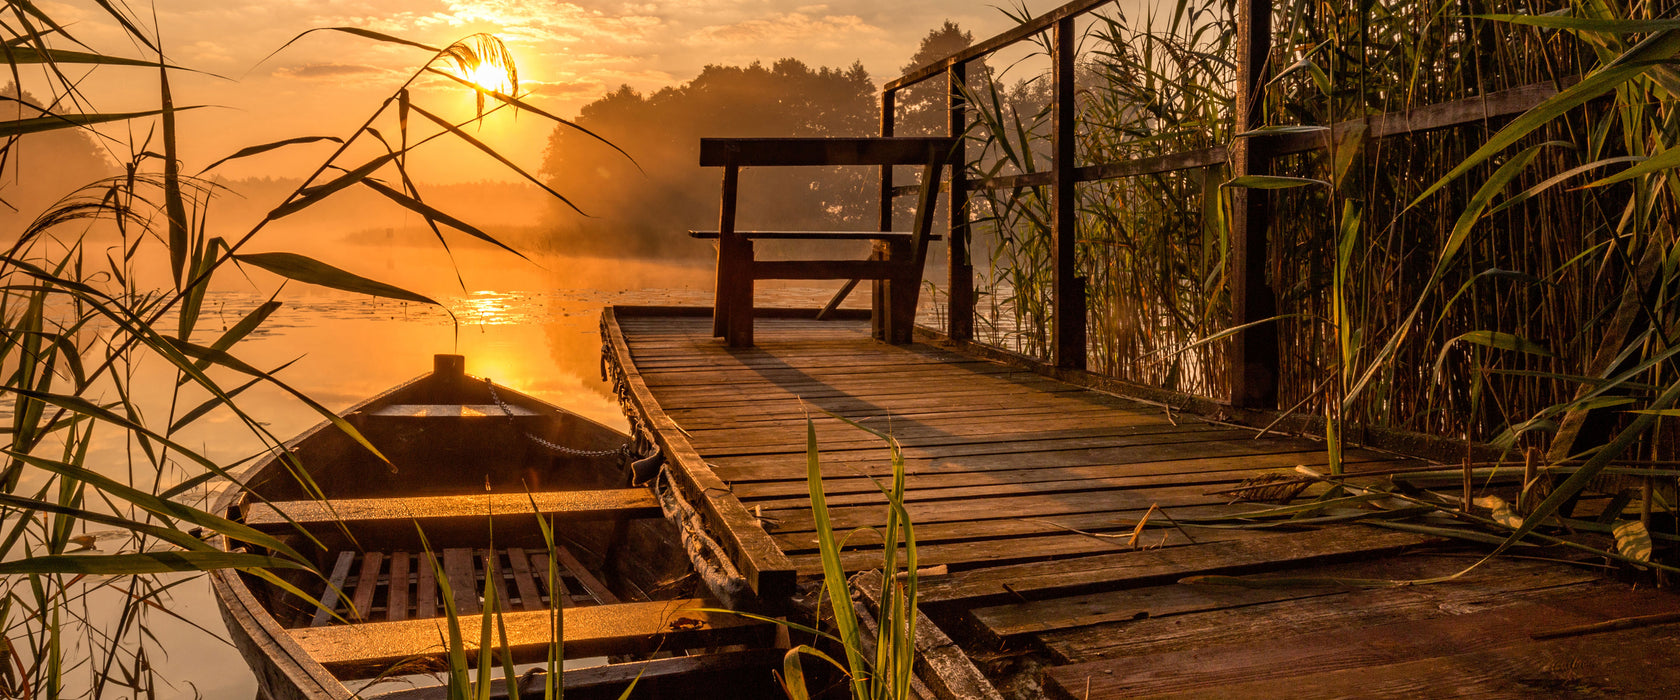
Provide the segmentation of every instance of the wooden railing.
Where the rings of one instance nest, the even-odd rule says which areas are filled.
[[[949,195],[947,335],[958,341],[973,340],[974,276],[967,249],[969,192],[1047,186],[1052,203],[1053,273],[1050,361],[1058,368],[1084,370],[1087,362],[1085,281],[1076,269],[1075,186],[1082,183],[1229,164],[1234,176],[1266,174],[1276,156],[1328,148],[1339,135],[1363,127],[1367,139],[1387,138],[1479,122],[1520,113],[1556,94],[1568,82],[1535,84],[1474,97],[1337,123],[1311,133],[1248,134],[1263,125],[1261,110],[1255,109],[1270,74],[1267,60],[1272,50],[1272,0],[1238,0],[1238,86],[1244,93],[1233,101],[1238,135],[1230,144],[1137,159],[1076,167],[1074,110],[1075,20],[1108,4],[1113,0],[1076,0],[887,83],[882,92],[880,135],[893,136],[896,94],[904,88],[944,76],[949,94],[948,136],[963,136],[968,122],[963,89],[969,64],[1019,42],[1050,32],[1053,64],[1052,169],[969,181],[962,168],[954,168],[945,188]],[[1228,327],[1250,326],[1238,332],[1229,354],[1230,404],[1244,408],[1276,408],[1280,359],[1275,324],[1264,321],[1277,315],[1275,294],[1265,278],[1270,196],[1263,189],[1231,188],[1232,212],[1228,261],[1232,312]],[[892,229],[892,197],[914,189],[893,187],[891,168],[881,169],[880,225],[883,232]]]

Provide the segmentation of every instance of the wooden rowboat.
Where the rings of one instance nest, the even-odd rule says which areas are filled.
[[[567,666],[591,656],[596,665],[567,671],[563,680],[568,698],[616,697],[634,680],[636,697],[777,697],[770,668],[780,665],[773,627],[745,617],[702,610],[717,607],[688,564],[678,527],[662,518],[673,505],[647,486],[629,486],[630,451],[627,436],[561,408],[465,374],[461,356],[439,355],[434,371],[357,405],[341,415],[388,459],[388,464],[328,421],[291,441],[287,451],[249,469],[216,508],[226,516],[273,535],[313,559],[318,572],[274,572],[287,584],[321,601],[320,607],[257,575],[229,570],[213,572],[211,582],[231,635],[269,700],[367,698],[446,698],[440,675],[447,659],[445,602],[453,602],[474,665],[487,585],[494,593],[509,643],[490,664],[509,653],[516,664],[543,664],[550,646],[554,606],[561,606]],[[522,696],[541,697],[542,676],[535,666],[520,666]],[[554,525],[554,546],[543,538],[538,513]],[[221,539],[224,548],[250,545]],[[551,561],[562,575],[549,580]],[[510,694],[498,680],[498,696]]]

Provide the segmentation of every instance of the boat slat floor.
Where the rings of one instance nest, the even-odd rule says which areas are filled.
[[[326,611],[331,610],[346,622],[422,620],[444,616],[441,596],[445,594],[436,573],[441,566],[447,591],[458,615],[479,615],[488,581],[502,612],[550,610],[557,599],[564,608],[618,604],[621,600],[564,545],[556,545],[552,563],[548,552],[518,548],[496,549],[445,548],[434,564],[429,556],[402,551],[388,553],[343,551],[336,554],[328,585],[319,597],[324,607],[316,610],[307,623],[312,628],[343,624]],[[554,587],[549,587],[551,564],[555,566]]]
[[[1680,598],[1666,591],[1635,593],[1592,572],[1558,563],[1499,558],[1447,583],[1362,590],[1324,582],[1350,579],[1419,580],[1446,576],[1475,564],[1431,536],[1350,523],[1312,531],[1234,530],[1176,527],[1180,520],[1237,513],[1258,506],[1232,503],[1230,491],[1251,478],[1328,464],[1318,441],[1220,424],[1078,387],[925,343],[897,347],[873,341],[864,322],[761,317],[755,323],[755,347],[731,349],[711,336],[711,318],[699,310],[615,307],[604,322],[618,367],[646,386],[652,406],[677,426],[659,437],[693,449],[736,499],[806,580],[822,574],[805,478],[807,418],[814,424],[831,515],[838,532],[883,525],[887,508],[876,483],[892,474],[892,454],[882,440],[833,417],[838,415],[890,434],[901,443],[920,565],[945,564],[950,574],[921,579],[922,606],[977,657],[1006,660],[1024,650],[1048,660],[1043,687],[1060,697],[1282,697],[1483,692],[1491,698],[1626,690],[1643,678],[1636,696],[1680,691],[1680,670],[1654,669],[1639,644],[1671,643],[1680,626],[1668,623],[1554,639],[1535,638],[1574,625],[1680,610]],[[841,560],[847,571],[880,566],[880,540],[868,530],[856,530]],[[1421,461],[1365,450],[1348,450],[1345,468],[1354,474],[1417,466]],[[1196,575],[1262,575],[1292,579],[1262,588],[1180,582]],[[1566,654],[1594,657],[1570,667]]]

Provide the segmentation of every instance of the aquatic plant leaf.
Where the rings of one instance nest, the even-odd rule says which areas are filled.
[[[1503,498],[1489,495],[1477,498],[1473,501],[1474,505],[1489,509],[1493,520],[1504,526],[1514,529],[1521,527],[1523,520]]]
[[[1516,142],[1537,128],[1643,74],[1654,66],[1680,53],[1680,30],[1666,29],[1648,37],[1606,65],[1514,119],[1491,137],[1473,153],[1423,191],[1407,208],[1415,206],[1470,170]]]
[[[1459,341],[1496,349],[1517,351],[1542,357],[1552,358],[1556,356],[1548,347],[1513,334],[1497,331],[1477,330],[1464,333],[1444,343],[1434,365],[1434,372],[1439,375],[1450,351]]]
[[[343,139],[335,136],[305,136],[285,139],[244,148],[230,155],[224,157],[212,163],[199,171],[201,175],[227,162],[238,159],[253,156],[287,146],[328,141],[343,144]]]
[[[1642,521],[1634,520],[1617,522],[1612,531],[1616,541],[1617,551],[1624,556],[1640,561],[1650,562],[1653,549],[1653,543],[1651,534]]]
[[[0,121],[0,138],[15,136],[67,128],[83,127],[95,124],[136,119],[160,115],[167,111],[162,109],[136,112],[109,113],[52,114],[46,116]],[[173,108],[176,113],[201,108],[199,106]]]
[[[205,571],[230,568],[242,569],[275,568],[308,569],[306,565],[290,560],[263,555],[214,551],[182,551],[100,555],[44,555],[0,563],[0,575],[45,574],[131,575],[191,571]]]
[[[442,223],[496,246],[525,260],[530,260],[525,255],[478,228],[462,220],[441,211],[419,200],[372,179],[363,179],[362,184],[376,191],[400,205],[422,215],[430,222]]]
[[[272,252],[234,255],[235,260],[258,267],[283,277],[301,282],[348,292],[442,306],[438,302],[422,295],[391,285],[356,275],[303,255],[284,252]]]
[[[1329,186],[1327,181],[1311,178],[1287,176],[1247,175],[1231,179],[1223,184],[1223,188],[1233,188],[1238,187],[1267,190],[1293,188],[1311,185]]]
[[[361,181],[385,165],[396,159],[402,152],[398,151],[380,156],[326,183],[299,190],[295,197],[270,211],[267,220],[275,220],[300,211],[333,194]]]
[[[144,67],[180,70],[191,70],[178,66],[172,66],[142,59],[133,59],[94,53],[25,46],[13,46],[0,52],[9,61],[16,64],[29,64],[52,63]]]

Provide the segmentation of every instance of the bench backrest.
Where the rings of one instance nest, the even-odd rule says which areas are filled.
[[[783,166],[924,165],[915,208],[910,264],[919,268],[924,260],[932,226],[932,216],[942,168],[954,158],[958,140],[953,137],[784,137],[780,138],[701,138],[700,166],[734,168],[760,166]]]
[[[790,138],[701,138],[700,165],[704,167],[883,165],[924,165],[934,162],[949,162],[957,139],[949,137],[893,137],[815,138],[794,137]]]

